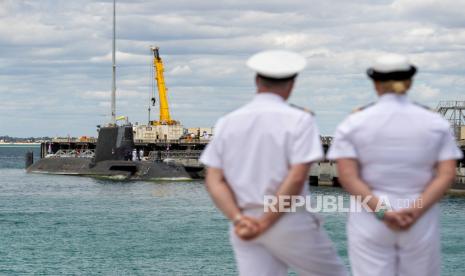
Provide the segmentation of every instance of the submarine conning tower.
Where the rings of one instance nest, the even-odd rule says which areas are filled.
[[[130,160],[133,148],[134,148],[133,131],[132,125],[125,125],[121,126],[112,126],[100,127],[96,146],[95,157],[94,162],[97,162],[109,160]]]

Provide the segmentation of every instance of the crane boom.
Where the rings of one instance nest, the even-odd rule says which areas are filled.
[[[154,68],[155,76],[154,76],[157,82],[157,86],[159,95],[160,117],[158,122],[155,122],[155,124],[162,125],[174,125],[179,123],[176,121],[171,119],[169,107],[168,103],[167,90],[165,83],[164,76],[164,69],[163,62],[159,54],[159,47],[151,47],[154,56],[153,59],[153,64]]]

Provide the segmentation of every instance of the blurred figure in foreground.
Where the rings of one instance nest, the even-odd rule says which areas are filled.
[[[322,228],[321,222],[316,215],[300,210],[294,213],[264,212],[264,196],[306,195],[308,191],[308,173],[311,163],[324,158],[318,129],[311,114],[286,103],[292,91],[297,74],[306,66],[306,60],[296,53],[285,51],[265,51],[252,56],[246,64],[257,73],[256,78],[257,94],[253,100],[241,108],[221,118],[216,124],[214,137],[202,155],[200,161],[207,166],[206,186],[217,207],[231,220],[230,240],[233,248],[240,275],[287,275],[289,266],[300,275],[346,275],[346,271],[336,253],[331,242]]]
[[[339,179],[344,188],[353,195],[361,196],[370,209],[350,213],[347,226],[349,258],[354,276],[440,275],[439,207],[437,203],[443,196],[456,176],[456,159],[460,159],[462,155],[451,133],[449,123],[438,114],[409,100],[406,93],[411,86],[416,69],[405,56],[390,54],[378,58],[368,72],[368,76],[373,80],[375,89],[379,97],[378,101],[361,109],[350,116],[338,126],[333,142],[328,154],[328,159],[337,160]],[[362,202],[351,202],[358,205]]]

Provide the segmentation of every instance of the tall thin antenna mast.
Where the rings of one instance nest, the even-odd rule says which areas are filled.
[[[154,74],[154,70],[152,61],[150,59],[150,61],[149,65],[150,69],[151,89],[149,94],[148,111],[148,123],[150,126],[151,116],[151,109],[152,99],[154,99],[154,95],[153,97],[154,91],[154,77],[153,79]]]
[[[116,0],[113,0],[113,31],[112,52],[112,84],[111,105],[111,119],[113,124],[116,124],[116,59],[115,55],[116,47]]]

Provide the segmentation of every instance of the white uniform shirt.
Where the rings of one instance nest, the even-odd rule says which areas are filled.
[[[438,114],[411,102],[405,95],[385,94],[379,98],[377,103],[351,115],[337,127],[335,136],[328,154],[328,159],[349,158],[355,158],[360,162],[361,172],[361,177],[375,192],[380,191],[385,194],[408,195],[414,195],[422,192],[433,177],[435,164],[439,161],[457,159],[462,158],[462,153],[457,146],[448,122]]]
[[[207,166],[222,169],[226,179],[234,193],[239,207],[245,209],[263,206],[264,195],[275,195],[278,188],[288,174],[288,170],[290,165],[320,160],[323,156],[323,152],[318,129],[311,114],[289,105],[278,95],[270,93],[261,93],[256,95],[253,101],[239,109],[219,119],[215,127],[215,134],[199,160]],[[308,185],[305,185],[304,194],[308,192]]]

